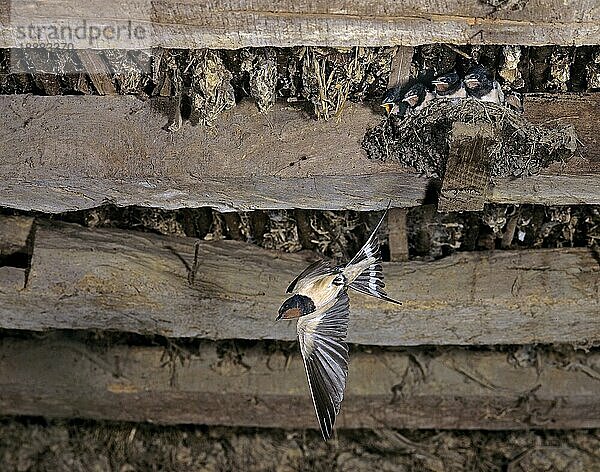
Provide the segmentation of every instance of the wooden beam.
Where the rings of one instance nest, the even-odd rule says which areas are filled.
[[[301,111],[279,103],[269,114],[261,114],[252,103],[246,102],[223,114],[213,128],[205,129],[186,124],[177,133],[170,133],[161,128],[168,122],[168,113],[155,102],[144,102],[128,96],[84,97],[10,97],[0,97],[0,155],[5,156],[0,162],[0,205],[53,212],[94,207],[108,201],[120,205],[140,205],[167,208],[210,206],[223,211],[286,208],[362,209],[385,208],[390,198],[395,206],[416,206],[424,195],[427,181],[404,169],[398,163],[369,161],[360,145],[366,128],[382,118],[365,107],[348,106],[339,122],[317,122]]]
[[[188,285],[188,271],[192,264],[195,240],[129,231],[85,228],[70,224],[39,222],[36,227],[32,259],[26,286],[6,287],[0,278],[0,327],[25,330],[70,329],[104,329],[178,337],[294,340],[294,323],[274,321],[288,284],[313,259],[305,253],[288,254],[271,251],[236,241],[201,242],[199,246],[199,265],[193,286]],[[461,253],[433,262],[385,263],[384,268],[388,293],[404,303],[401,307],[355,293],[351,294],[351,319],[348,338],[351,343],[390,346],[437,344],[463,345],[595,342],[600,339],[600,303],[597,287],[600,268],[592,252],[586,249],[559,249]]]
[[[390,254],[390,260],[393,262],[401,262],[408,261],[409,257],[408,230],[407,220],[408,210],[404,208],[392,208],[388,214],[388,238]]]
[[[221,115],[212,128],[193,127],[186,123],[174,134],[163,129],[169,118],[154,101],[143,102],[128,96],[55,96],[0,96],[0,206],[48,212],[59,212],[93,207],[109,202],[119,205],[137,205],[167,208],[210,206],[221,211],[293,208],[376,210],[385,208],[390,199],[393,207],[415,206],[423,201],[430,181],[393,161],[384,162],[368,160],[361,144],[366,130],[381,122],[382,116],[366,105],[348,104],[339,121],[315,121],[300,110],[278,103],[269,114],[260,114],[252,103],[245,102]],[[556,204],[600,204],[600,147],[598,123],[587,117],[598,115],[600,108],[600,94],[559,96],[541,95],[525,98],[526,116],[538,122],[572,122],[578,131],[584,159],[574,159],[565,166],[555,166],[534,177],[500,179],[489,197],[489,202]]]
[[[24,217],[20,217],[0,216],[0,257],[4,256],[8,256],[18,252],[24,252],[26,249],[27,243],[31,230],[34,218]]]
[[[490,193],[491,179],[490,173],[491,167],[490,148],[496,140],[494,129],[491,125],[474,124],[455,122],[452,127],[452,134],[449,154],[443,178],[437,211],[443,212],[456,211],[482,211]]]
[[[76,0],[56,0],[41,2],[29,0],[11,4],[9,27],[0,36],[0,48],[20,47],[24,40],[17,32],[17,26],[69,24],[78,27],[85,19],[88,25],[108,25],[115,29],[131,21],[133,27],[143,28],[144,38],[134,39],[128,36],[100,35],[97,41],[91,42],[88,35],[74,46],[81,47],[137,49],[155,47],[194,49],[199,48],[217,48],[234,49],[243,47],[316,45],[321,46],[349,46],[416,45],[432,43],[542,45],[552,44],[567,45],[597,44],[600,33],[600,10],[595,0],[566,3],[561,0],[531,0],[514,9],[511,3],[495,5],[485,2],[408,0],[400,3],[381,0],[364,0],[333,4],[325,0],[295,2],[290,0],[280,2],[237,0],[217,0],[209,3],[166,0],[125,3],[112,0],[92,7]]]
[[[3,338],[0,343],[0,415],[30,415],[54,418],[86,418],[164,423],[181,423],[288,428],[317,428],[301,359],[296,350],[284,352],[260,344],[250,347],[201,343],[191,353],[173,344],[170,348],[115,345],[99,347],[55,336],[44,340]],[[600,362],[599,353],[560,355],[561,362],[556,362],[556,352],[541,351],[529,362],[509,353],[468,351],[457,347],[437,352],[414,351],[352,350],[347,388],[336,428],[359,428],[542,429],[595,428],[600,426],[600,374],[593,366]]]
[[[77,54],[85,70],[89,76],[96,90],[99,95],[113,95],[117,93],[111,78],[111,72],[108,66],[98,52],[93,50],[79,50]]]
[[[34,218],[28,217],[20,217],[0,216],[0,293],[5,291],[14,292],[23,288],[27,277],[27,272],[26,265],[31,249],[29,245],[31,241],[31,232]]]
[[[388,222],[388,240],[390,255],[391,262],[401,262],[409,260],[409,252],[407,226],[407,208],[391,208],[388,213],[387,224]],[[414,52],[414,49],[410,47],[399,47],[392,61],[389,79],[388,80],[388,89],[399,86],[405,86],[410,78],[411,65]]]
[[[388,83],[388,89],[398,86],[404,86],[409,81],[412,61],[414,53],[414,48],[401,46],[398,47],[395,55],[392,61]]]

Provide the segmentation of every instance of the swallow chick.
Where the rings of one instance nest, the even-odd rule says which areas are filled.
[[[347,265],[334,266],[327,261],[321,260],[312,264],[291,282],[285,293],[294,294],[280,306],[277,319],[297,319],[297,335],[315,411],[323,437],[326,441],[331,437],[336,417],[339,412],[345,389],[348,371],[348,348],[346,340],[349,317],[349,305],[348,288],[401,306],[401,302],[389,298],[384,290],[380,248],[377,232],[387,212],[383,216],[365,244]]]
[[[435,93],[437,97],[456,100],[468,97],[462,80],[456,71],[452,71],[433,80],[432,84],[435,88]]]
[[[412,86],[405,94],[402,101],[408,105],[407,113],[410,112],[410,113],[417,112],[422,109],[429,104],[436,96],[431,92],[421,83],[418,82]]]
[[[504,102],[504,95],[499,83],[489,77],[486,69],[479,64],[477,64],[470,68],[464,79],[464,83],[466,88],[467,94],[482,101],[503,104]]]
[[[401,107],[402,103],[403,94],[402,93],[402,86],[397,86],[387,90],[383,97],[381,105],[386,111],[387,115],[400,115],[400,117],[404,107]]]

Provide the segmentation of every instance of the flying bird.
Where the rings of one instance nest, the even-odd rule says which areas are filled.
[[[504,104],[504,96],[500,84],[496,81],[490,78],[486,69],[481,64],[476,64],[470,68],[465,77],[464,81],[468,95],[483,101],[501,104]]]
[[[377,231],[386,215],[387,210],[364,245],[348,264],[336,266],[327,261],[321,260],[312,264],[291,282],[285,293],[294,294],[280,306],[277,319],[297,319],[297,335],[315,411],[323,437],[326,441],[331,437],[334,424],[342,403],[348,372],[348,349],[346,340],[349,317],[349,298],[347,292],[348,288],[401,306],[401,302],[388,297],[384,289],[380,247]]]
[[[463,82],[455,70],[438,77],[431,82],[435,88],[436,96],[441,98],[456,99],[466,98],[467,94]]]

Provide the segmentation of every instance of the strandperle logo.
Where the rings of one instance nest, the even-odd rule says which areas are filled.
[[[0,40],[2,47],[9,50],[9,65],[11,73],[37,73],[60,74],[80,72],[103,73],[107,70],[116,73],[138,70],[142,73],[149,73],[151,62],[145,53],[155,47],[155,37],[151,19],[153,9],[152,0],[130,0],[125,10],[134,12],[134,17],[124,13],[117,6],[105,6],[101,3],[25,1],[4,2],[0,0]],[[111,60],[111,55],[105,51],[120,51],[120,60]]]
[[[130,42],[135,43],[142,42],[149,38],[146,28],[141,25],[135,25],[131,20],[113,25],[97,24],[82,19],[80,23],[72,24],[42,24],[13,25],[18,47],[48,47],[77,49],[96,46],[101,43]]]

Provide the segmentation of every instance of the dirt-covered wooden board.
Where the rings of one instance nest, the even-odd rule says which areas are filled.
[[[301,358],[295,349],[279,350],[273,346],[202,343],[190,351],[184,349],[117,345],[96,346],[58,336],[34,340],[3,338],[0,343],[0,414],[87,418],[166,423],[188,423],[289,428],[317,428]],[[598,353],[580,354],[542,351],[485,352],[451,348],[439,352],[420,350],[407,351],[351,350],[348,383],[337,428],[441,428],[518,429],[591,428],[600,426],[600,358]]]
[[[491,182],[490,173],[491,161],[489,148],[496,142],[494,128],[490,125],[473,124],[460,122],[453,122],[450,149],[439,197],[438,211],[442,212],[457,211],[482,211],[485,205]]]
[[[294,2],[290,0],[279,2],[237,0],[229,1],[219,0],[208,3],[147,0],[125,3],[112,0],[93,6],[76,0],[58,0],[39,2],[12,2],[8,25],[14,30],[6,28],[0,38],[0,47],[19,47],[22,42],[35,40],[18,33],[17,26],[59,24],[65,19],[74,27],[85,23],[89,28],[99,25],[112,27],[111,34],[89,33],[79,42],[86,46],[101,48],[139,48],[158,47],[181,48],[223,48],[234,49],[243,47],[274,46],[286,47],[300,45],[345,46],[415,45],[440,42],[459,44],[570,45],[597,44],[600,33],[600,8],[595,0],[580,0],[572,2],[557,0],[533,0],[522,2],[415,0],[400,2],[365,0],[350,2],[330,2],[325,0]],[[115,35],[118,26],[126,28],[130,20],[132,28],[142,28],[143,36]]]
[[[267,114],[260,114],[252,103],[244,102],[220,115],[213,128],[185,126],[173,134],[162,129],[169,119],[152,101],[143,102],[130,96],[0,96],[0,206],[48,212],[58,212],[95,207],[106,202],[167,208],[211,206],[222,211],[285,208],[342,209],[383,209],[391,199],[393,207],[413,206],[421,203],[431,182],[394,161],[383,162],[369,160],[361,146],[365,131],[383,118],[369,106],[349,104],[339,121],[317,121],[299,109],[280,104]],[[558,101],[548,96],[536,96],[530,103],[526,100],[526,114],[541,123],[561,112],[561,123],[572,122],[578,130],[584,159],[575,159],[565,167],[556,166],[537,176],[499,181],[488,199],[493,202],[560,204],[600,203],[600,147],[597,129],[589,118],[600,109],[600,97],[568,95]]]
[[[193,286],[188,285],[188,267],[192,265],[194,240],[129,231],[84,228],[76,225],[39,223],[35,233],[32,262],[26,286],[15,287],[14,280],[7,288],[0,279],[0,327],[26,330],[67,329],[105,329],[180,337],[294,340],[294,322],[274,322],[288,283],[309,264],[311,253],[284,254],[235,241],[200,242],[199,267]],[[391,346],[434,344],[465,344],[589,343],[600,340],[599,264],[589,249],[558,249],[461,253],[433,262],[385,263],[384,268],[388,294],[404,302],[401,307],[358,294],[351,294],[351,318],[348,338],[351,343]],[[12,268],[25,274],[26,269]]]
[[[540,93],[525,94],[524,101],[524,117],[534,123],[538,123],[550,127],[561,125],[574,124],[578,138],[581,142],[581,153],[589,162],[588,171],[600,172],[600,133],[597,122],[593,117],[600,116],[600,93],[583,94],[561,93],[548,94]]]
[[[16,253],[24,251],[29,237],[34,219],[27,217],[20,217],[0,216],[0,258],[9,256]]]

